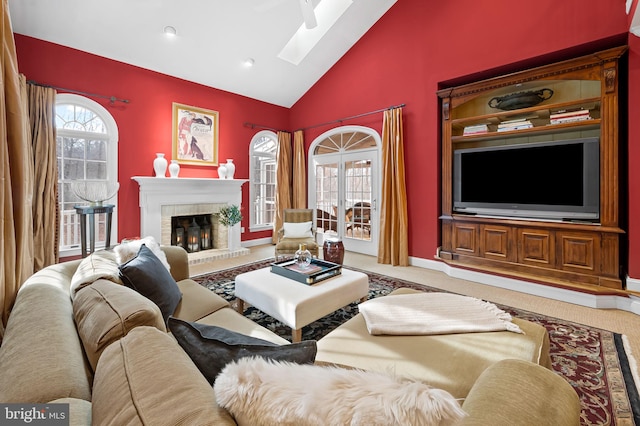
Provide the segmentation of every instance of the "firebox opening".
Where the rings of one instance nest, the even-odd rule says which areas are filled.
[[[171,244],[182,247],[190,253],[218,248],[214,246],[214,241],[212,234],[214,215],[210,214],[198,214],[200,215],[175,216],[171,218]]]

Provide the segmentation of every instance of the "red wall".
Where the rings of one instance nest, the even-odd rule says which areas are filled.
[[[131,99],[131,104],[112,107],[100,100],[114,115],[120,130],[120,238],[139,233],[138,187],[129,178],[134,175],[152,175],[151,165],[155,152],[171,152],[171,102],[178,102],[220,111],[220,158],[234,158],[237,168],[236,176],[248,177],[248,144],[255,131],[241,125],[247,121],[283,128],[296,129],[398,104],[404,103],[404,133],[410,232],[410,256],[429,259],[433,257],[439,244],[439,111],[436,91],[448,84],[459,84],[627,43],[628,20],[623,1],[605,2],[593,0],[541,0],[516,9],[512,0],[461,0],[434,3],[422,0],[399,0],[371,30],[289,110],[29,38],[16,36],[20,71],[30,79],[54,85]],[[629,166],[629,258],[635,260],[640,254],[640,169]],[[640,39],[629,35],[629,117],[637,116],[640,103]],[[628,158],[640,158],[640,148],[632,142],[640,136],[640,124],[628,123]],[[382,113],[342,123],[368,126],[381,131]],[[183,166],[182,176],[216,176],[214,169]],[[331,125],[306,130],[305,137],[307,146]],[[629,274],[640,279],[640,266],[630,261]],[[270,233],[244,234],[244,239],[260,238]],[[627,122],[624,114],[620,125],[626,130]],[[243,204],[247,205],[247,188],[245,184]]]
[[[20,72],[26,75],[27,79],[54,86],[131,100],[129,104],[119,103],[111,105],[108,99],[93,98],[113,115],[119,130],[119,175],[120,189],[118,195],[119,211],[118,240],[127,237],[138,236],[140,231],[139,188],[137,183],[131,180],[131,176],[154,176],[152,164],[156,152],[164,152],[166,158],[171,159],[172,151],[172,106],[173,102],[219,111],[219,160],[233,158],[237,168],[235,178],[248,178],[248,145],[256,131],[243,126],[244,122],[268,123],[277,128],[288,128],[289,113],[287,109],[197,84],[46,42],[16,34],[15,38]],[[217,177],[216,167],[181,165],[180,177]],[[250,234],[244,233],[243,240],[271,236],[271,231]],[[248,183],[243,188],[243,207],[248,205]],[[244,210],[242,225],[248,231],[248,211]]]
[[[399,0],[361,40],[311,89],[291,109],[291,124],[297,128],[404,103],[404,139],[409,218],[409,253],[413,257],[432,259],[439,244],[440,183],[439,178],[439,105],[436,92],[447,81],[460,84],[558,60],[626,43],[628,23],[623,2],[607,2],[571,0],[561,1],[549,0],[537,1],[515,12],[513,0],[461,0],[435,3],[422,0]],[[368,125],[380,130],[382,123],[382,113],[343,124]],[[330,127],[320,127],[307,131],[304,138],[307,144]]]

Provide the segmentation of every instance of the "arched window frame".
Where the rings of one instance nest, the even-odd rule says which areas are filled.
[[[86,97],[75,94],[62,93],[56,95],[56,106],[61,105],[72,105],[87,109],[93,113],[102,120],[106,128],[106,133],[98,133],[104,137],[107,142],[107,159],[106,164],[107,180],[110,182],[118,182],[118,128],[115,120],[108,110],[98,103]],[[107,202],[114,205],[112,217],[112,224],[111,241],[117,241],[118,226],[118,201],[117,195]],[[64,195],[63,184],[65,181],[59,170],[58,182],[59,188],[60,220],[61,220],[60,228],[63,233],[63,222],[65,213],[62,208],[64,200]],[[57,128],[56,131],[58,137],[62,136],[81,137],[95,137],[96,133],[88,132],[84,132]],[[81,254],[79,245],[67,246],[62,246],[63,238],[60,238],[60,257],[76,256]],[[101,247],[97,243],[95,247]],[[59,164],[60,166],[60,157],[58,157]]]
[[[263,130],[255,134],[251,140],[249,152],[249,176],[250,180],[249,193],[250,219],[249,226],[251,232],[273,229],[273,221],[269,222],[264,222],[260,221],[257,212],[257,208],[264,209],[268,209],[268,204],[273,203],[272,208],[275,212],[275,202],[276,178],[275,174],[278,139],[276,133],[267,130]],[[267,156],[262,152],[258,152],[254,147],[266,137],[275,143],[275,148],[272,154]],[[258,164],[265,164],[265,162],[257,159],[256,156],[265,159],[267,163],[273,166],[270,172],[269,168],[258,167]],[[258,197],[265,193],[274,195],[271,201],[263,199],[259,202]],[[270,183],[268,174],[271,176]],[[268,187],[272,187],[270,191]]]

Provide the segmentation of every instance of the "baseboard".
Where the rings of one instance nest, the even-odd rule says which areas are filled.
[[[266,238],[255,239],[243,241],[241,242],[241,246],[246,248],[256,246],[263,245],[272,244],[272,240],[271,236]]]
[[[410,265],[442,272],[452,277],[519,292],[598,309],[619,309],[640,315],[640,298],[633,295],[626,297],[614,295],[595,295],[561,288],[553,287],[518,279],[494,275],[472,270],[454,267],[442,261],[410,257]],[[630,281],[640,292],[640,280],[627,278],[627,289],[634,290],[630,285]]]
[[[640,279],[632,278],[628,276],[627,275],[626,282],[626,286],[627,290],[632,291],[640,292]]]

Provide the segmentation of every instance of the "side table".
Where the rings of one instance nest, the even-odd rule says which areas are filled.
[[[95,251],[95,214],[106,213],[106,234],[105,245],[108,249],[110,245],[111,227],[112,216],[114,205],[106,204],[107,205],[93,206],[83,206],[79,205],[73,206],[80,218],[81,244],[81,253],[83,258]],[[89,219],[89,237],[90,247],[87,253],[86,234],[86,219],[87,215]]]
[[[343,264],[344,256],[345,251],[343,243],[341,239],[329,237],[324,240],[323,247],[323,258],[324,260],[342,265]]]

